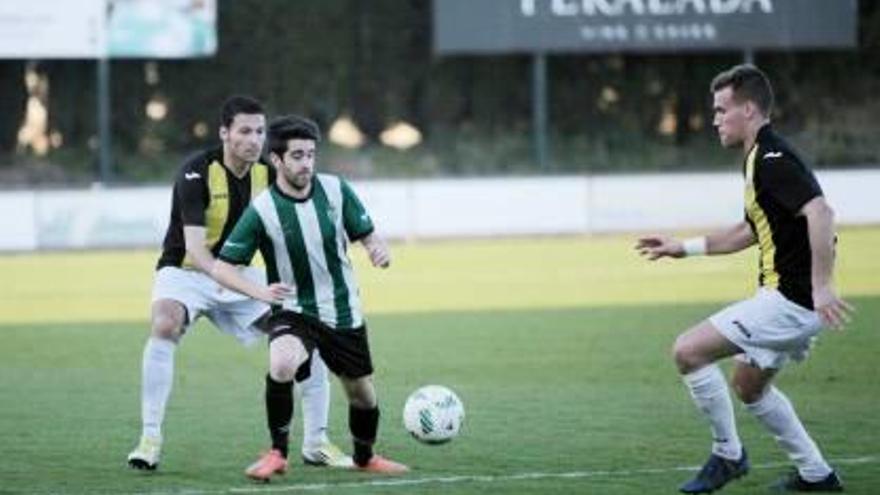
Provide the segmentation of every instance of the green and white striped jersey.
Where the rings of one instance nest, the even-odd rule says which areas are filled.
[[[347,254],[348,244],[372,233],[374,226],[362,203],[347,182],[335,175],[317,174],[313,179],[311,197],[301,200],[288,196],[274,185],[256,197],[245,211],[226,240],[219,257],[225,261],[235,264],[248,264],[258,249],[264,258],[269,282],[281,281],[295,288],[295,296],[285,300],[282,306],[286,309],[315,318],[332,328],[345,329],[357,328],[364,324],[360,297],[351,262]]]

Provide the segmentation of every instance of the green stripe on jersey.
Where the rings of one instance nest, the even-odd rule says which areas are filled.
[[[347,328],[352,327],[352,313],[349,303],[349,291],[345,282],[338,253],[339,247],[337,243],[338,234],[334,223],[336,212],[328,198],[321,180],[316,180],[313,185],[314,189],[312,198],[317,219],[323,242],[323,248],[327,269],[332,279],[333,298],[336,314],[337,326]]]
[[[292,281],[296,288],[296,292],[298,305],[304,313],[319,318],[318,306],[316,300],[316,292],[310,265],[308,261],[306,240],[304,238],[300,220],[293,202],[273,190],[272,197],[273,203],[280,226],[286,252],[281,251],[276,242],[276,257],[287,259],[292,271]]]
[[[355,207],[364,212],[363,207],[351,189],[344,180],[332,175],[318,174],[316,183],[320,184],[328,202],[332,207],[327,218],[332,220],[335,231],[335,251],[341,278],[338,283],[346,288],[344,297],[339,297],[339,306],[346,309],[339,316],[350,315],[351,327],[359,327],[363,325],[363,318],[361,301],[353,267],[347,253],[350,233],[344,217],[345,212]]]

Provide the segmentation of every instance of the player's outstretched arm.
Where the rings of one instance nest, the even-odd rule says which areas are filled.
[[[281,303],[292,291],[290,287],[285,284],[279,283],[274,283],[267,286],[263,286],[255,283],[244,277],[236,266],[219,259],[215,261],[209,275],[223,286],[241,293],[258,300],[271,304]]]
[[[740,222],[732,227],[712,233],[703,237],[696,237],[684,240],[679,240],[670,236],[662,235],[650,235],[639,238],[635,247],[639,254],[650,260],[655,260],[663,257],[680,258],[687,256],[710,254],[725,254],[739,251],[752,245],[755,241],[755,237],[747,222]]]
[[[738,252],[751,246],[756,242],[756,237],[750,226],[746,221],[742,221],[731,227],[709,234],[706,238],[706,254],[728,254]]]
[[[391,256],[389,248],[385,240],[380,236],[374,232],[361,239],[362,244],[366,250],[370,259],[370,260],[374,267],[386,268],[390,266],[391,260]]]
[[[813,290],[812,296],[815,310],[819,315],[825,325],[835,329],[840,329],[849,322],[854,308],[845,301],[838,297],[833,285],[834,251],[834,213],[823,196],[817,196],[805,204],[799,213],[806,217],[807,221],[812,260],[812,274],[811,278]]]

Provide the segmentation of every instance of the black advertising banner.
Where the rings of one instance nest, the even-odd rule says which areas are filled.
[[[440,54],[466,54],[554,52],[651,52],[762,49],[847,48],[856,46],[857,0],[434,0],[434,51]]]

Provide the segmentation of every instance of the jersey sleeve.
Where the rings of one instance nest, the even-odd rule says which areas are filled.
[[[821,188],[812,172],[802,164],[786,154],[782,156],[762,159],[760,179],[769,195],[773,198],[792,214],[797,214],[808,201],[823,194]]]
[[[341,180],[343,211],[343,223],[346,233],[351,241],[356,241],[370,235],[374,230],[373,222],[365,208],[352,188],[345,180]]]
[[[181,217],[183,225],[200,226],[205,226],[205,212],[207,208],[209,199],[206,172],[203,167],[194,166],[191,162],[183,167],[182,172],[177,178],[174,189],[179,201]]]
[[[249,265],[265,235],[265,230],[261,219],[254,206],[249,206],[238,221],[223,245],[218,257],[229,263],[241,265]]]

